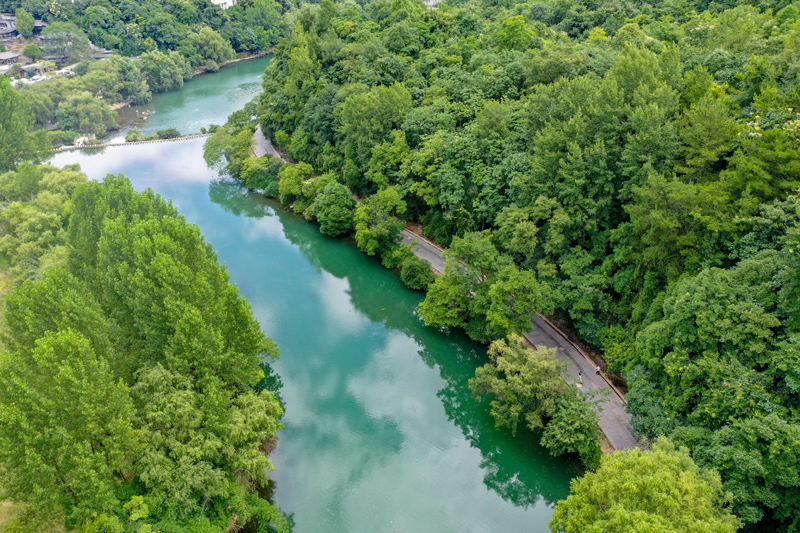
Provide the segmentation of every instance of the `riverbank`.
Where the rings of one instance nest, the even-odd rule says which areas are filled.
[[[623,394],[602,373],[595,374],[596,363],[548,319],[537,313],[533,320],[533,329],[522,336],[534,346],[543,346],[556,349],[556,358],[566,366],[562,376],[569,382],[576,383],[581,391],[601,399],[599,427],[614,450],[632,449],[638,446],[638,440],[630,423],[630,416],[625,409],[626,401]],[[444,273],[444,259],[442,255],[442,247],[406,228],[401,234],[402,242],[411,246],[414,255],[428,261],[436,274]],[[255,129],[251,155],[261,157],[268,154],[280,159],[285,163],[292,163],[276,150],[269,139],[264,136],[259,124]]]
[[[233,59],[220,64],[218,70],[211,70],[206,67],[199,67],[192,72],[191,79],[204,74],[217,72],[222,69],[230,65],[244,61],[247,61],[264,57],[270,54],[274,47],[272,47],[265,51],[260,51],[255,54],[249,56]]]
[[[248,300],[264,332],[280,346],[281,356],[273,368],[281,377],[286,408],[280,442],[273,456],[276,505],[297,521],[295,531],[375,531],[388,524],[401,531],[523,531],[545,533],[554,503],[568,495],[570,481],[584,472],[574,457],[553,458],[539,443],[539,436],[521,427],[516,436],[496,429],[485,400],[477,400],[466,385],[486,359],[486,347],[469,340],[461,331],[445,332],[424,325],[414,311],[424,294],[406,289],[396,275],[356,248],[351,239],[332,239],[320,233],[317,226],[262,196],[248,193],[239,182],[219,177],[203,160],[203,138],[182,142],[66,152],[54,156],[56,166],[77,163],[93,180],[121,173],[130,177],[137,190],[149,189],[172,200],[189,222],[196,224],[229,270],[231,280]]]

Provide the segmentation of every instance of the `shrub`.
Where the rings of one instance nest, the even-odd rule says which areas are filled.
[[[412,255],[401,262],[400,269],[401,269],[400,276],[404,284],[409,288],[416,290],[427,290],[428,286],[433,282],[435,277],[432,271],[430,262],[414,255]]]
[[[180,131],[175,128],[166,128],[168,129],[159,130],[155,132],[154,137],[157,139],[169,139],[178,138],[182,135]]]

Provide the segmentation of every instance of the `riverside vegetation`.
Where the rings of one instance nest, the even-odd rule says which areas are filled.
[[[447,271],[429,285],[420,313],[432,325],[464,328],[472,338],[493,343],[493,358],[471,383],[477,393],[494,395],[493,412],[500,426],[551,424],[572,407],[552,392],[562,385],[546,370],[547,356],[530,360],[517,355],[513,337],[534,310],[558,313],[587,343],[602,351],[610,367],[627,377],[629,406],[637,433],[658,443],[651,450],[620,453],[600,459],[598,469],[573,484],[573,495],[557,505],[551,526],[556,531],[604,531],[608,529],[794,531],[800,516],[800,214],[799,205],[800,11],[791,2],[736,3],[452,2],[432,10],[410,0],[336,4],[326,1],[294,11],[265,76],[263,97],[216,131],[206,148],[209,161],[320,223],[332,235],[354,230],[358,246],[394,267],[410,253],[397,245],[404,220],[418,221],[429,236],[450,247]],[[61,275],[91,285],[81,295],[78,318],[92,311],[114,325],[104,341],[58,338],[59,333],[24,348],[47,368],[58,343],[95,354],[85,359],[102,370],[105,345],[134,344],[135,334],[123,328],[134,312],[108,307],[111,296],[135,299],[147,293],[114,293],[126,269],[77,268],[70,248],[59,248],[68,266],[21,285],[19,299]],[[196,515],[176,518],[158,502],[155,476],[135,493],[102,500],[118,522],[129,529],[142,501],[157,520],[224,520],[200,504]],[[0,115],[4,171],[40,153],[39,139],[26,133],[34,116],[23,106]],[[121,369],[114,358],[99,375],[130,390],[131,430],[149,436],[136,383],[123,381],[137,364]],[[254,116],[297,165],[265,158],[248,159]],[[10,367],[7,376],[44,380],[8,393],[22,395],[71,383],[40,376],[22,364]],[[46,506],[79,521],[85,508],[56,490],[27,491],[12,483],[10,489],[37,499],[61,494],[63,506]],[[125,487],[132,468],[148,464],[135,461],[109,473]],[[39,228],[22,223],[16,233],[38,244]],[[41,407],[21,400],[14,409],[30,409],[33,420]],[[13,440],[28,438],[23,425],[11,425]],[[41,256],[36,265],[59,264],[57,254]],[[161,327],[165,322],[144,320],[135,327]],[[112,467],[121,454],[108,452]],[[134,311],[152,312],[149,302]],[[29,207],[30,194],[17,209]],[[76,202],[69,218],[81,212]]]
[[[224,10],[207,0],[158,2],[154,0],[142,2],[117,2],[97,1],[75,2],[59,0],[1,0],[0,12],[15,12],[45,20],[50,24],[42,31],[41,55],[60,58],[62,65],[77,64],[74,78],[55,78],[19,88],[34,113],[36,127],[45,128],[55,123],[59,129],[48,134],[53,144],[71,143],[78,134],[101,136],[118,125],[112,105],[127,101],[135,105],[150,102],[152,94],[180,87],[198,69],[214,71],[240,53],[264,51],[274,44],[285,29],[282,16],[288,18],[296,7],[291,3],[280,4],[270,0],[250,0]],[[112,50],[115,54],[103,61],[90,61],[92,44]],[[127,56],[141,56],[133,61]]]
[[[598,472],[610,472],[649,460],[652,476],[637,494],[607,489],[628,502],[602,511],[588,481],[574,483],[575,498],[557,507],[552,526],[557,531],[605,530],[619,513],[631,514],[625,527],[669,531],[692,529],[646,501],[663,478],[685,472],[688,493],[704,493],[696,519],[716,531],[795,531],[800,525],[800,214],[800,10],[791,2],[552,2],[452,1],[432,9],[409,0],[375,1],[362,6],[325,1],[302,10],[268,67],[258,105],[235,117],[209,140],[210,160],[337,234],[353,230],[358,246],[393,267],[408,251],[398,245],[405,221],[419,222],[428,236],[449,247],[447,271],[430,284],[419,314],[431,325],[464,329],[473,339],[489,342],[527,328],[532,311],[554,312],[627,379],[633,427],[643,439],[669,438],[652,451],[602,458]],[[498,424],[514,425],[556,419],[539,395],[517,396],[524,373],[496,355],[472,386],[495,396]],[[263,130],[297,164],[284,166],[273,159],[247,160],[254,111]],[[680,490],[664,496],[682,508]]]
[[[0,359],[0,473],[4,498],[15,502],[22,513],[8,527],[22,532],[57,528],[86,532],[222,532],[251,522],[261,531],[288,531],[287,520],[258,490],[269,483],[270,459],[281,426],[280,381],[269,364],[279,355],[276,345],[263,334],[250,309],[195,226],[185,222],[171,203],[149,191],[137,194],[124,176],[109,176],[101,183],[88,181],[75,165],[61,169],[23,161],[35,156],[35,138],[26,132],[20,110],[12,110],[2,126],[5,165],[16,167],[0,174],[1,223],[0,256],[12,287],[3,302],[3,350]],[[18,154],[8,153],[5,146],[17,146]]]

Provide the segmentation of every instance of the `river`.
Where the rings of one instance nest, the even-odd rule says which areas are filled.
[[[120,114],[120,123],[125,124],[146,115],[146,119],[138,123],[138,130],[145,135],[150,135],[161,129],[176,128],[184,135],[200,133],[203,126],[207,128],[212,124],[221,125],[225,123],[229,115],[235,111],[241,109],[261,91],[261,78],[271,56],[242,61],[229,65],[214,73],[203,74],[186,81],[182,89],[155,94],[148,104],[123,109]],[[124,138],[127,128],[110,136],[107,142],[117,139],[120,143]]]
[[[520,431],[514,439],[506,430],[495,430],[486,402],[476,402],[466,386],[476,367],[486,362],[486,349],[463,336],[424,326],[415,311],[423,295],[404,288],[397,275],[357,250],[351,240],[327,238],[312,224],[206,168],[202,158],[203,138],[170,143],[112,147],[92,151],[59,153],[51,162],[58,166],[78,162],[91,179],[100,179],[108,173],[125,173],[139,191],[148,187],[170,199],[189,221],[197,224],[227,266],[232,280],[250,302],[263,330],[279,344],[282,358],[274,365],[285,383],[281,393],[286,404],[285,427],[274,455],[275,503],[293,519],[295,533],[337,532],[545,532],[555,501],[568,495],[569,481],[581,472],[576,461],[550,458],[530,432]],[[216,110],[204,100],[216,96],[196,86],[193,99],[183,98],[185,108]],[[215,76],[226,74],[224,70],[191,81],[217,87]],[[231,87],[244,80],[234,77],[227,78]],[[191,120],[211,121],[195,113]]]

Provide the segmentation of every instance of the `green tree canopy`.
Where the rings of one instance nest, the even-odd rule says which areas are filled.
[[[0,172],[5,172],[13,169],[20,163],[27,160],[37,161],[46,147],[46,142],[43,135],[32,135],[27,132],[33,127],[34,117],[28,104],[14,89],[6,76],[1,76],[0,81],[0,147]]]
[[[315,198],[312,208],[315,217],[319,220],[321,232],[327,235],[336,236],[349,231],[353,226],[353,210],[356,204],[351,192],[346,186],[336,182],[332,182],[325,186],[321,193]]]
[[[729,498],[723,490],[718,473],[712,470],[703,470],[696,465],[685,448],[677,448],[669,441],[664,439],[656,443],[651,451],[634,450],[617,452],[613,455],[603,457],[597,470],[573,481],[570,496],[558,503],[550,523],[551,531],[559,533],[626,531],[647,531],[655,533],[676,533],[688,531],[705,531],[719,533],[734,533],[741,524],[729,509]]]
[[[35,22],[34,17],[27,11],[21,7],[16,9],[16,24],[17,30],[23,37],[28,38],[32,36]]]

